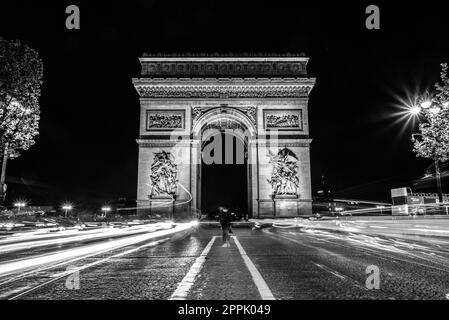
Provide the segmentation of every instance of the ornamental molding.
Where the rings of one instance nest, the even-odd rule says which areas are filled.
[[[240,130],[244,132],[248,129],[247,128],[239,122],[234,120],[228,119],[218,119],[216,120],[206,124],[204,127],[203,126],[201,132],[203,135],[206,130]]]
[[[257,145],[260,147],[276,147],[280,148],[295,147],[310,147],[311,142],[312,144],[312,139],[282,139],[281,137],[278,139],[266,139],[260,138],[256,140],[251,140],[249,141],[249,145]]]
[[[208,106],[208,107],[199,106],[197,107],[193,107],[192,110],[192,120],[194,124],[199,120],[199,118],[209,111],[223,108],[226,109],[234,109],[242,112],[245,114],[255,127],[257,127],[257,108],[253,106],[238,106],[236,107],[232,106],[221,107],[223,106],[217,107],[212,107]]]
[[[162,85],[135,85],[136,89],[141,97],[150,98],[301,98],[308,97],[309,93],[312,89],[312,85],[224,85],[174,85],[170,86]]]
[[[173,57],[171,58],[140,58],[142,68],[141,73],[143,77],[147,76],[154,77],[173,77],[186,76],[190,77],[245,76],[305,76],[307,73],[306,67],[309,59],[305,57],[291,57],[287,58],[267,57],[240,57],[228,58],[230,57],[200,58],[179,58]]]
[[[216,107],[193,107],[192,110],[192,119],[193,123],[196,123],[200,117],[209,111],[218,108]]]
[[[177,85],[181,84],[185,85],[194,84],[206,84],[210,85],[225,84],[305,84],[314,85],[316,78],[310,77],[261,77],[257,78],[251,77],[240,78],[242,77],[224,78],[200,78],[180,77],[178,78],[133,78],[133,83],[136,85],[153,84],[151,85],[166,84]]]
[[[179,141],[178,140],[174,141],[158,139],[136,139],[137,144],[141,147],[175,147],[173,146],[182,147],[189,147],[194,144],[197,144],[198,142],[197,140],[187,139]]]
[[[258,141],[254,140],[254,142],[256,142],[262,145],[268,144],[266,145],[273,144],[277,144],[280,146],[284,146],[285,144],[298,143],[300,142],[301,143],[311,144],[313,139],[308,138],[300,139],[283,139],[282,136],[280,136],[276,139],[267,139],[259,137],[257,140]]]
[[[253,124],[254,124],[255,128],[257,128],[257,108],[252,106],[248,106],[239,108],[239,109],[244,112]]]

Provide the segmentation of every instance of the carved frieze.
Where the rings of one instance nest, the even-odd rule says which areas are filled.
[[[185,128],[185,110],[147,110],[146,130],[149,131],[177,130],[181,130]]]
[[[259,76],[268,77],[278,76],[287,77],[294,77],[306,75],[306,69],[307,59],[299,59],[296,61],[215,61],[148,61],[142,60],[142,76],[159,77],[181,76],[192,77],[206,77],[211,76],[216,77],[220,76],[223,77],[228,76],[239,77],[255,77]]]
[[[264,110],[264,129],[267,130],[273,129],[278,130],[303,130],[303,119],[302,110],[278,110],[272,109],[274,110]]]
[[[307,97],[312,87],[308,85],[258,85],[236,86],[205,86],[199,85],[195,86],[161,85],[137,85],[136,88],[141,97],[152,98],[296,98]]]

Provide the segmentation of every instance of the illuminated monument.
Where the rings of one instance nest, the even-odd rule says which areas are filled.
[[[306,66],[309,58],[302,56],[163,56],[159,55],[140,58],[142,68],[141,77],[132,80],[139,95],[141,108],[140,119],[139,154],[137,200],[138,207],[147,208],[153,213],[171,211],[196,210],[201,208],[202,161],[204,156],[205,142],[218,133],[229,133],[241,142],[246,167],[247,205],[249,217],[284,217],[310,214],[312,205],[311,195],[310,146],[308,115],[308,97],[316,79],[307,77]]]

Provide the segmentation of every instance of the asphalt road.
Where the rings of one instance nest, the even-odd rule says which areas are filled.
[[[173,233],[163,229],[160,236],[145,238],[148,233],[138,233],[127,236],[117,235],[57,244],[51,243],[30,248],[20,247],[8,252],[1,252],[3,245],[0,241],[0,299],[236,299],[240,300],[255,299],[449,299],[449,239],[436,220],[432,220],[428,225],[426,221],[413,222],[405,228],[425,230],[405,232],[397,222],[358,222],[336,227],[317,225],[288,228],[269,228],[258,230],[235,228],[229,247],[222,247],[219,229],[211,227],[189,227]],[[378,289],[372,287],[374,274],[366,271],[379,269]],[[25,267],[16,271],[14,263]],[[428,228],[437,232],[425,232]]]

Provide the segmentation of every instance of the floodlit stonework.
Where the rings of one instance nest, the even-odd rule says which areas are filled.
[[[311,213],[310,145],[308,115],[308,96],[314,85],[316,79],[307,77],[306,66],[309,58],[301,56],[277,56],[237,57],[226,56],[166,57],[140,57],[142,68],[141,77],[132,80],[140,96],[141,112],[139,147],[139,159],[137,201],[139,207],[146,208],[152,212],[179,212],[187,210],[197,210],[201,208],[201,160],[204,142],[222,129],[244,141],[247,166],[248,195],[248,208],[250,217],[290,217]],[[161,153],[166,153],[173,163],[169,168],[176,168],[176,174],[161,170],[162,179],[155,176],[154,161]],[[164,188],[174,191],[154,194],[152,182],[175,183],[172,177],[176,176],[177,187]],[[274,164],[273,159],[280,162]]]

